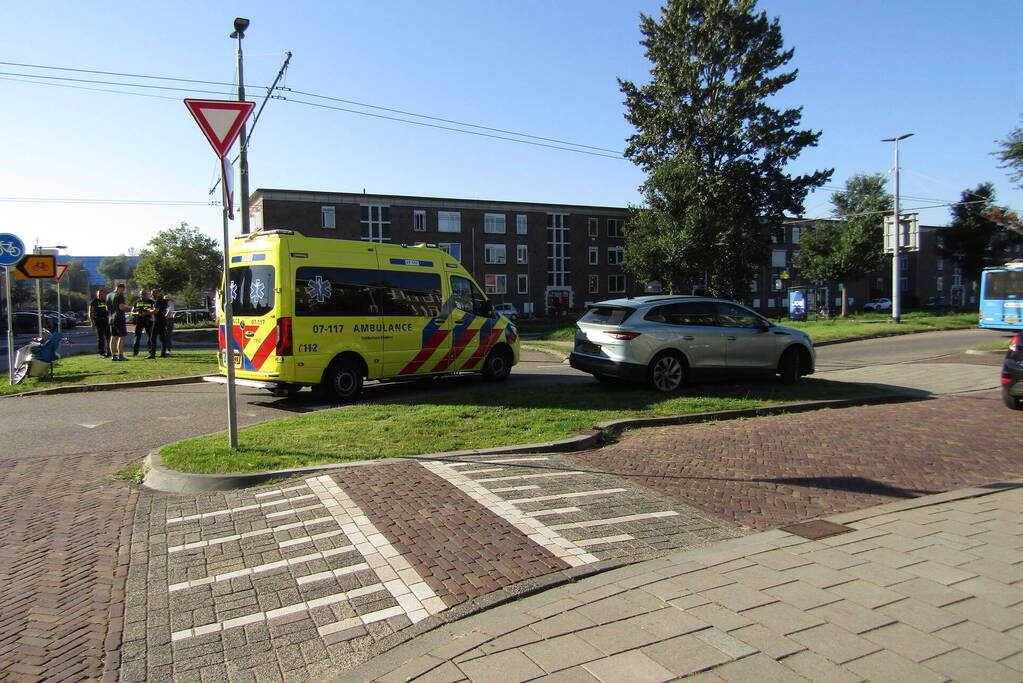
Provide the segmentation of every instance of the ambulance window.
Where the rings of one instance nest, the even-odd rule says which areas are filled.
[[[492,310],[489,302],[476,285],[471,281],[465,278],[451,275],[450,279],[455,305],[458,309],[482,316],[492,316]]]
[[[371,269],[355,269],[312,267],[302,267],[297,270],[295,288],[295,316],[379,316],[381,296],[381,272]]]
[[[274,308],[275,273],[273,266],[237,266],[230,269],[231,279],[232,311],[233,315],[256,316],[264,315]]]
[[[384,315],[405,316],[434,317],[439,316],[442,304],[440,275],[434,273],[385,271],[381,274],[387,280],[383,292]]]

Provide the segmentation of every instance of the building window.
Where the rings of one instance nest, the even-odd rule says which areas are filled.
[[[517,277],[517,294],[528,294],[528,276],[524,274],[518,274]]]
[[[547,258],[548,268],[548,286],[555,287],[567,287],[569,283],[568,229],[566,225],[566,214],[548,213],[547,218],[547,230],[548,238],[547,242],[548,254]]]
[[[624,248],[620,247],[608,247],[608,256],[607,261],[608,265],[612,265],[619,266],[624,264],[625,260],[625,255]]]
[[[488,294],[507,294],[507,287],[506,283],[507,277],[503,274],[485,274],[485,292]]]
[[[599,219],[592,217],[588,219],[588,237],[599,237]]]
[[[755,276],[750,283],[750,292],[757,292],[759,288],[758,277],[759,276]]]
[[[528,248],[526,244],[520,244],[516,246],[516,260],[518,264],[528,264]]]
[[[621,293],[625,292],[625,275],[608,275],[608,293]]]
[[[781,291],[784,287],[784,280],[776,274],[773,280],[773,291]]]
[[[599,275],[588,275],[588,293],[594,294],[599,293]]]
[[[884,288],[885,283],[883,278],[879,277],[875,279],[875,288],[878,290],[883,290]]]
[[[794,244],[799,244],[801,236],[801,231],[800,227],[796,226],[791,226],[791,236],[792,234],[791,242]]]
[[[771,229],[770,236],[770,242],[773,244],[783,244],[785,241],[785,231],[784,227],[776,227]]]
[[[422,232],[426,231],[426,210],[413,210],[413,231]]]
[[[936,289],[939,293],[944,291],[944,277],[940,276],[936,278]]]
[[[523,235],[527,234],[527,216],[519,213],[516,217],[516,234]]]
[[[624,219],[608,219],[607,225],[608,237],[619,238],[624,238]]]
[[[945,270],[944,269],[944,259],[940,258],[938,258],[936,262],[936,270],[941,271]]]
[[[908,269],[909,265],[909,258],[906,256],[900,256],[900,269],[904,270]]]
[[[772,259],[771,266],[773,267],[784,268],[787,264],[786,260],[787,254],[786,250],[772,250]]]
[[[325,229],[336,229],[336,215],[334,206],[322,206],[321,209],[321,227]]]
[[[438,232],[460,232],[460,212],[438,211]]]
[[[485,264],[504,264],[507,262],[506,253],[506,245],[486,244],[485,247]]]
[[[447,253],[460,262],[461,262],[461,247],[460,243],[438,243],[438,248],[446,253]]]
[[[506,234],[506,218],[504,214],[494,214],[488,213],[484,215],[484,232],[492,234]]]
[[[599,265],[599,247],[592,246],[588,248],[588,263],[591,265]]]
[[[362,241],[381,242],[390,241],[389,207],[380,205],[361,205],[361,217],[360,221],[362,229],[361,237]]]
[[[909,292],[909,277],[900,277],[900,292]]]

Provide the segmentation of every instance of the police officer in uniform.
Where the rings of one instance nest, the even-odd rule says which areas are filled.
[[[90,302],[88,312],[89,318],[97,336],[97,344],[98,352],[101,357],[109,357],[110,353],[109,346],[110,336],[109,314],[105,299],[107,294],[105,289],[101,288],[96,291],[95,298]]]
[[[151,341],[153,332],[153,319],[151,309],[154,303],[146,290],[139,290],[138,295],[132,305],[131,312],[131,321],[134,325],[133,356],[139,355],[141,337],[143,331],[147,336],[147,341]]]

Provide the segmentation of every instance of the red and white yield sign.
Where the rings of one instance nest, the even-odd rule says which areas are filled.
[[[224,158],[236,139],[247,118],[255,107],[255,103],[250,101],[184,99],[185,104],[219,157]]]

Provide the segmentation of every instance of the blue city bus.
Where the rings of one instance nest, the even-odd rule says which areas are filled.
[[[983,269],[981,281],[979,323],[980,328],[1011,330],[1023,329],[1023,260],[1013,260],[1001,267]]]

